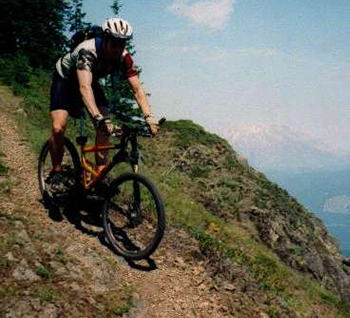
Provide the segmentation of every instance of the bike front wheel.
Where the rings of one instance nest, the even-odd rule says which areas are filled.
[[[111,183],[109,195],[104,208],[103,215],[103,224],[108,240],[116,252],[121,255],[130,260],[138,260],[146,258],[152,254],[158,246],[164,233],[165,225],[165,213],[162,199],[158,191],[152,182],[146,177],[137,173],[124,173],[117,178]]]

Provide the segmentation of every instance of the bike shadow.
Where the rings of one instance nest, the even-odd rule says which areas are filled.
[[[100,243],[102,245],[106,247],[111,251],[121,260],[127,263],[130,267],[138,270],[147,272],[155,270],[158,268],[155,261],[151,257],[138,261],[133,261],[126,259],[118,253],[109,242],[104,231],[101,213],[103,204],[104,201],[93,198],[86,198],[80,199],[74,198],[68,201],[71,203],[58,206],[52,203],[48,200],[43,199],[40,201],[48,212],[48,216],[55,222],[61,222],[65,219],[85,235],[96,238]]]

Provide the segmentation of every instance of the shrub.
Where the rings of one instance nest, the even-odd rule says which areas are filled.
[[[25,55],[17,53],[12,59],[0,58],[0,67],[2,71],[1,74],[2,79],[4,80],[6,84],[11,85],[15,88],[17,87],[26,86],[28,83],[33,70],[29,63],[28,59]]]
[[[210,172],[210,168],[206,166],[198,166],[200,165],[193,167],[191,171],[190,176],[193,178],[208,178]]]
[[[227,144],[227,142],[215,134],[209,133],[205,131],[203,127],[194,123],[190,120],[180,120],[176,121],[172,121],[166,122],[166,127],[176,132],[178,137],[176,143],[176,145],[180,147],[185,148],[193,144],[197,144],[210,145],[221,143]]]

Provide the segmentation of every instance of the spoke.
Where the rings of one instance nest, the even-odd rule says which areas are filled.
[[[157,224],[152,216],[147,214],[151,211],[153,215],[157,215],[156,206],[152,195],[144,185],[134,180],[129,181],[124,183],[119,187],[120,191],[116,196],[112,198],[109,205],[108,220],[111,233],[114,237],[114,243],[122,250],[132,251],[136,249],[141,250],[145,249],[151,242],[155,235]],[[147,209],[142,208],[143,204],[144,202]]]

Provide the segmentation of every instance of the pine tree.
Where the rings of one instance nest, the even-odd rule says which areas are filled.
[[[112,12],[116,15],[118,15],[120,10],[122,6],[119,2],[119,0],[114,0],[112,6],[111,4]]]
[[[64,50],[67,40],[65,34],[66,29],[65,25],[69,12],[69,6],[66,0],[0,0],[0,26],[1,30],[0,41],[0,54],[12,57],[17,53],[27,57],[32,65],[36,67],[52,68],[53,64],[57,58]]]
[[[0,14],[0,30],[1,28],[0,37],[0,54],[4,55],[5,54],[11,55],[15,52],[17,47],[16,35],[16,30],[15,26],[16,22],[16,14],[17,16],[19,11],[20,5],[20,1],[18,0],[8,1],[10,0],[0,0],[0,5],[1,9]]]
[[[69,18],[69,22],[70,28],[69,26],[69,31],[74,33],[87,28],[90,24],[84,21],[84,19],[86,15],[87,14],[82,11],[82,4],[83,6],[82,0],[71,0],[71,6],[70,4],[71,10],[71,14]]]

